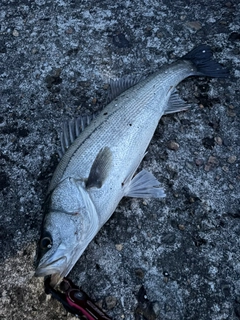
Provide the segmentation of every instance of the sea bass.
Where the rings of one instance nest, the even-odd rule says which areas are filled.
[[[165,196],[164,190],[153,174],[145,170],[135,174],[137,169],[145,154],[160,119],[163,115],[188,109],[184,102],[179,98],[175,88],[179,82],[190,76],[227,77],[228,73],[225,69],[212,59],[212,53],[209,47],[205,45],[201,45],[174,63],[163,67],[158,72],[135,84],[131,81],[119,82],[115,88],[125,89],[127,83],[129,88],[115,98],[92,120],[84,117],[70,123],[65,128],[61,144],[63,151],[66,151],[55,171],[48,190],[46,203],[47,210],[44,217],[41,236],[38,247],[38,265],[36,271],[36,276],[53,275],[59,279],[67,275],[99,230],[112,215],[118,204],[123,197],[153,198],[161,198]]]

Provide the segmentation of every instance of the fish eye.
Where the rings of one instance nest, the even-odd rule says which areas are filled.
[[[52,246],[52,239],[50,237],[46,236],[47,237],[43,237],[40,241],[40,247],[43,249],[50,249]]]

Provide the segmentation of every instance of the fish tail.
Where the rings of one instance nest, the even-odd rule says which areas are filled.
[[[211,77],[215,77],[224,78],[228,77],[229,73],[227,69],[223,68],[220,64],[212,59],[213,55],[211,48],[209,46],[202,44],[195,48],[187,54],[180,59],[186,60],[190,60],[193,64],[196,70],[196,75],[201,75]]]

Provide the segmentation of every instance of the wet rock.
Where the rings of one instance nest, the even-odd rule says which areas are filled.
[[[219,162],[217,158],[213,156],[210,156],[208,159],[208,160],[204,168],[206,172],[207,171],[208,171],[218,164]]]
[[[203,146],[207,149],[211,149],[209,150],[213,149],[215,143],[214,142],[214,138],[212,137],[206,137],[202,139],[202,142]]]
[[[58,69],[53,70],[51,75],[47,75],[45,79],[46,85],[49,90],[53,87],[52,86],[58,85],[62,83],[62,81],[61,76],[60,78],[61,72],[62,70],[60,68],[56,68]]]
[[[149,320],[156,320],[160,312],[160,306],[158,302],[156,301],[151,302],[147,297],[147,294],[145,289],[142,285],[137,295],[138,305],[135,311],[135,319],[138,320],[142,319]]]
[[[174,244],[176,239],[176,237],[175,233],[166,233],[168,234],[163,234],[161,238],[161,242],[165,244]]]
[[[14,29],[12,34],[13,34],[14,37],[18,37],[19,35],[19,34],[18,30]]]
[[[143,269],[139,268],[140,269],[136,269],[135,272],[136,276],[141,279],[145,278],[144,277],[144,273],[145,274]]]
[[[229,8],[231,8],[233,5],[234,4],[230,1],[229,1],[225,3],[225,6]]]
[[[117,302],[117,301],[116,297],[112,296],[109,296],[105,298],[105,303],[107,310],[111,310],[112,309],[116,306]]]
[[[6,53],[7,51],[7,49],[4,41],[2,40],[0,40],[0,53]]]
[[[240,319],[240,306],[238,303],[236,306],[235,304],[234,311],[235,315],[239,318],[237,319]]]
[[[240,33],[236,32],[232,32],[229,37],[228,40],[231,41],[240,41]]]
[[[209,126],[213,128],[216,132],[218,132],[220,127],[220,119],[213,119],[213,120],[209,122]]]
[[[222,141],[221,137],[217,136],[216,138],[215,136],[215,141],[218,145],[222,145]]]
[[[27,128],[21,127],[17,129],[18,133],[18,136],[21,137],[27,137],[29,134],[29,130]]]
[[[193,164],[190,162],[186,162],[186,167],[191,170],[193,169]]]
[[[204,170],[208,172],[210,170],[211,166],[210,164],[206,164],[204,167]]]
[[[9,180],[7,174],[4,172],[0,172],[0,191],[1,191],[9,186]]]
[[[218,159],[216,157],[212,156],[210,156],[208,160],[208,163],[211,164],[218,164]]]
[[[199,159],[199,158],[195,160],[195,164],[198,166],[202,166],[204,164],[204,160],[203,159]]]
[[[224,146],[229,147],[232,145],[231,140],[230,139],[225,137],[224,139],[223,137],[223,141],[222,141]]]
[[[184,231],[185,230],[185,226],[183,224],[179,224],[178,227],[179,230]]]
[[[193,240],[196,247],[199,247],[203,245],[207,244],[207,240],[203,238],[198,235],[194,235],[196,236],[193,236]]]
[[[169,150],[172,150],[177,151],[179,148],[179,144],[175,141],[170,141],[167,146]]]
[[[237,158],[235,155],[231,155],[233,156],[230,156],[227,160],[228,163],[232,164],[236,162]]]
[[[120,33],[114,36],[113,37],[113,44],[119,48],[126,48],[130,47],[130,42],[128,41],[123,33]]]
[[[222,166],[222,169],[224,172],[228,172],[229,171],[229,167],[226,166]]]
[[[187,26],[188,26],[192,29],[196,31],[200,30],[202,27],[201,23],[199,22],[201,21],[189,21],[191,22],[187,22]]]
[[[116,244],[115,246],[117,250],[117,251],[121,251],[123,248],[123,244]]]
[[[6,124],[6,122],[3,116],[0,116],[0,128],[4,127]]]
[[[232,109],[228,109],[227,114],[228,117],[235,117],[236,115],[236,111],[235,113]]]

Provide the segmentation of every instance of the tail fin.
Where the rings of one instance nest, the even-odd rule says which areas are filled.
[[[212,59],[213,54],[210,47],[206,45],[200,45],[181,58],[181,59],[185,60],[189,60],[192,62],[196,69],[197,73],[197,75],[201,75],[211,77],[215,77],[224,78],[228,77],[229,74],[227,69],[223,68],[220,64]]]

